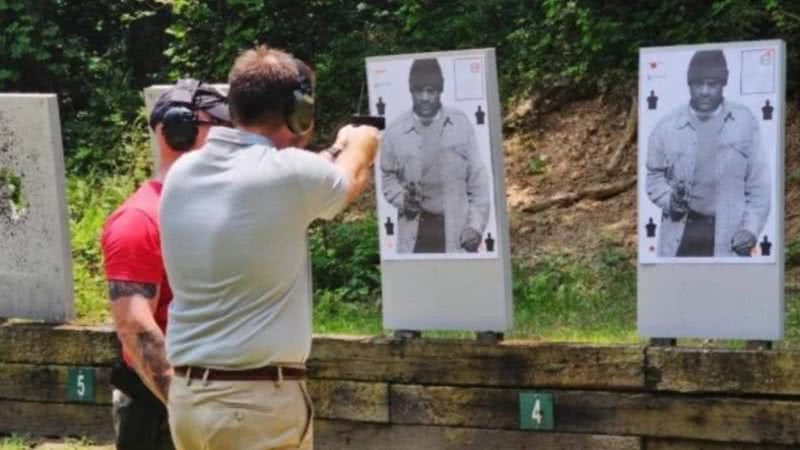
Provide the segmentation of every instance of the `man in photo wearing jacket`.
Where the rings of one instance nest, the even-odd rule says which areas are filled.
[[[747,107],[724,99],[723,94],[729,75],[724,54],[721,50],[700,50],[690,60],[687,76],[690,101],[660,120],[650,135],[648,143],[646,186],[649,199],[663,210],[657,255],[664,257],[711,257],[750,256],[767,219],[770,209],[771,182],[765,153],[759,144],[759,127],[756,119]]]
[[[440,98],[445,85],[441,68],[436,58],[414,59],[409,74],[409,87],[414,107],[401,115],[391,123],[384,134],[380,155],[381,185],[384,198],[398,210],[397,227],[397,253],[438,253],[477,252],[487,225],[490,209],[490,178],[478,152],[473,126],[462,112],[442,105]]]

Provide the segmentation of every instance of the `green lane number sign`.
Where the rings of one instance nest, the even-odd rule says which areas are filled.
[[[95,402],[95,368],[79,367],[68,368],[67,391],[67,397],[69,401],[86,402]]]
[[[536,393],[526,392],[519,395],[520,428],[524,430],[553,430],[554,426],[554,406],[553,395],[549,393]]]

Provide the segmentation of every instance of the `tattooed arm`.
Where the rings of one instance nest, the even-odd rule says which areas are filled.
[[[134,367],[144,383],[162,402],[166,403],[169,385],[173,372],[166,358],[164,334],[158,326],[154,317],[159,288],[156,284],[114,280],[109,280],[108,283],[111,311],[117,334],[125,351],[132,360]]]

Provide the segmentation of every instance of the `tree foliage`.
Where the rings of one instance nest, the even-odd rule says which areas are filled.
[[[189,76],[223,82],[234,59],[242,49],[263,43],[288,50],[316,66],[319,82],[320,125],[323,132],[329,132],[355,110],[364,81],[364,58],[371,55],[480,47],[496,47],[502,97],[505,102],[554,89],[588,93],[634,79],[639,47],[721,41],[783,38],[788,43],[790,68],[800,61],[800,3],[783,0],[501,0],[306,0],[122,0],[111,2],[80,2],[65,0],[0,0],[0,91],[53,92],[59,94],[70,171],[84,173],[128,170],[127,156],[116,151],[124,130],[142,110],[141,88],[149,84]],[[790,92],[795,93],[795,83],[790,75]]]

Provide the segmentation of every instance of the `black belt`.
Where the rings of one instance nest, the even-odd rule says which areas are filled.
[[[176,376],[187,377],[194,379],[238,381],[247,381],[266,380],[270,381],[289,380],[301,380],[306,378],[306,368],[278,366],[271,365],[254,369],[234,370],[227,370],[213,369],[195,366],[177,366],[174,368]]]
[[[716,216],[712,215],[706,215],[698,213],[692,210],[689,210],[687,216],[687,221],[701,222],[706,224],[714,222]]]

